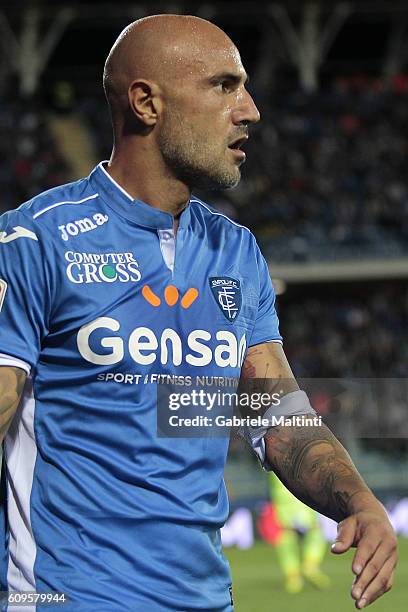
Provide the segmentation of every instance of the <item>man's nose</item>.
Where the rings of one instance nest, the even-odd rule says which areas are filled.
[[[233,123],[237,125],[241,124],[247,125],[253,123],[257,123],[260,119],[260,114],[251,96],[247,90],[245,89],[242,97],[234,110],[232,115]]]

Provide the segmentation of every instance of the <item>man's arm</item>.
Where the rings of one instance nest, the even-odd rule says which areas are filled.
[[[346,450],[326,426],[313,427],[299,426],[269,428],[265,436],[266,459],[277,475],[294,495],[321,513],[339,522],[337,539],[331,550],[336,553],[343,553],[352,546],[357,546],[352,568],[356,576],[352,589],[352,596],[356,601],[356,608],[363,608],[392,587],[394,570],[397,560],[397,541],[384,509],[360,476]],[[282,388],[286,394],[298,388],[281,345],[277,343],[265,343],[249,348],[242,370],[241,384],[252,391],[273,393]]]
[[[20,401],[27,375],[25,371],[20,368],[4,366],[0,366],[0,443],[2,442],[15,413]]]

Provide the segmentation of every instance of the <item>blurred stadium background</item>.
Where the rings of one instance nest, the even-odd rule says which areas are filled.
[[[225,214],[253,229],[268,260],[278,297],[277,304],[287,354],[297,376],[312,379],[360,379],[388,381],[387,391],[381,395],[379,435],[366,436],[360,420],[348,428],[343,440],[359,469],[388,509],[401,538],[401,565],[393,592],[374,606],[378,610],[406,610],[408,587],[403,578],[408,568],[408,417],[406,387],[408,354],[408,3],[400,0],[333,2],[198,2],[60,2],[3,0],[0,10],[0,211],[10,210],[44,189],[87,175],[96,162],[110,156],[111,130],[101,85],[102,64],[116,36],[127,23],[144,15],[165,12],[188,13],[208,18],[222,27],[239,46],[251,80],[249,87],[261,111],[263,121],[254,129],[240,187],[229,192],[201,195]],[[265,612],[272,609],[349,611],[353,604],[348,594],[351,581],[350,558],[325,558],[324,569],[332,579],[332,587],[323,594],[308,588],[296,596],[284,593],[272,545],[261,538],[264,506],[269,501],[266,475],[236,439],[232,439],[226,475],[231,501],[231,516],[223,535],[233,570],[237,612]],[[319,408],[330,415],[330,401],[320,399]],[[333,523],[324,522],[328,540],[333,535]]]

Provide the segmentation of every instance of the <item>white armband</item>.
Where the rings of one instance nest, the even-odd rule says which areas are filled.
[[[279,419],[304,415],[317,416],[309,401],[307,394],[301,390],[297,390],[286,395],[281,399],[279,405],[269,407],[262,417],[262,425],[258,427],[254,427],[244,424],[238,429],[238,434],[248,442],[260,461],[263,468],[268,471],[272,469],[270,465],[266,462],[264,437],[269,428],[279,425]],[[266,419],[269,423],[264,423]]]

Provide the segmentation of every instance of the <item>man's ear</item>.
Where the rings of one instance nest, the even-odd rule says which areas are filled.
[[[152,82],[143,79],[139,79],[132,82],[129,87],[128,92],[129,105],[133,113],[139,122],[143,123],[146,127],[153,127],[156,123],[162,107],[159,86]]]

